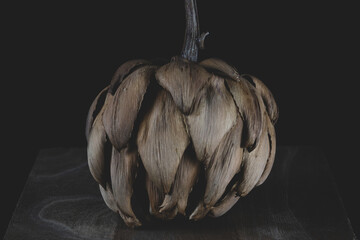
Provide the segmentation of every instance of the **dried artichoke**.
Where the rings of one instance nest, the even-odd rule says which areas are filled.
[[[258,79],[249,75],[240,75],[235,68],[219,59],[212,58],[199,62],[183,54],[182,57],[175,57],[167,64],[159,66],[145,60],[137,60],[129,61],[120,66],[109,85],[98,94],[90,108],[86,124],[88,164],[92,175],[98,183],[105,202],[110,209],[119,214],[127,225],[131,227],[142,225],[134,210],[147,202],[150,214],[161,219],[172,219],[178,214],[189,216],[189,219],[198,220],[208,215],[216,217],[223,215],[242,197],[246,195],[255,187],[263,183],[269,174],[274,161],[276,145],[274,125],[278,117],[278,109],[270,90]],[[134,190],[147,192],[147,199],[135,199]]]

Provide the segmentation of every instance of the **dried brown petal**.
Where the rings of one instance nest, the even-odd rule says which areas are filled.
[[[256,147],[261,132],[262,126],[262,114],[260,108],[259,101],[257,96],[256,91],[253,86],[248,83],[245,79],[239,77],[239,81],[237,82],[227,78],[226,82],[237,106],[241,116],[244,120],[244,127],[242,147],[247,148],[251,150]]]
[[[241,134],[243,127],[243,123],[239,115],[236,125],[229,130],[211,157],[209,163],[206,167],[206,186],[203,200],[190,216],[190,219],[198,220],[204,217],[208,212],[213,207],[223,194],[227,186],[235,174],[239,172],[243,155],[243,149],[240,147],[241,143]]]
[[[113,95],[116,91],[118,87],[125,78],[132,72],[143,66],[151,64],[150,63],[150,62],[146,60],[141,59],[137,59],[135,60],[131,60],[124,63],[117,69],[111,81],[109,88],[109,93]]]
[[[94,121],[93,126],[90,132],[87,150],[88,162],[89,168],[92,175],[97,182],[102,185],[102,187],[106,188],[106,181],[107,175],[106,177],[105,162],[105,153],[106,135],[102,121],[102,113],[99,113],[97,117],[96,117]]]
[[[160,189],[156,187],[156,186],[151,180],[147,174],[146,179],[146,187],[149,199],[149,210],[150,214],[156,217],[163,219],[170,219],[174,218],[177,214],[177,208],[174,208],[172,211],[160,212],[160,205],[164,200],[164,196],[165,196],[164,192]]]
[[[100,184],[99,186],[100,192],[106,204],[112,211],[116,212],[120,211],[119,210],[116,203],[112,191],[111,193],[111,188],[107,182],[106,187],[106,189],[104,189]]]
[[[224,198],[221,202],[216,204],[211,210],[209,213],[210,216],[215,217],[219,217],[226,213],[228,211],[236,204],[240,197],[236,194],[236,191],[230,191]]]
[[[131,199],[133,192],[133,184],[135,180],[138,163],[138,154],[136,150],[131,150],[127,148],[122,149],[120,152],[113,148],[111,163],[110,168],[111,180],[114,198],[117,205],[126,224],[133,226],[137,226],[141,225],[139,221],[136,217],[132,209],[131,203]]]
[[[165,193],[169,193],[171,186],[174,181],[178,166],[185,150],[189,142],[188,136],[186,132],[181,113],[177,108],[172,99],[170,94],[166,90],[161,90],[155,100],[154,104],[144,118],[139,127],[137,139],[137,143],[140,155],[145,168],[152,182]]]
[[[259,93],[263,100],[270,118],[273,123],[277,121],[279,114],[278,108],[276,104],[275,100],[272,94],[265,84],[257,78],[253,76],[246,74],[240,76],[248,80],[254,84],[258,93]]]
[[[267,178],[270,173],[271,170],[275,159],[276,145],[276,135],[274,126],[269,117],[267,115],[268,123],[268,127],[267,125],[268,131],[268,135],[270,147],[270,154],[264,171],[262,175],[257,184],[257,186],[261,185]]]
[[[88,115],[87,115],[85,131],[86,139],[89,140],[89,136],[91,128],[92,128],[93,122],[96,117],[101,110],[103,106],[102,98],[103,99],[105,99],[107,91],[109,87],[108,86],[102,90],[96,97],[92,103],[89,109]]]
[[[132,228],[141,226],[142,225],[140,221],[136,218],[131,216],[129,216],[125,214],[121,211],[118,211],[118,212],[120,216],[123,220],[127,226]]]
[[[196,64],[180,58],[179,58],[165,65],[158,69],[156,73],[156,78],[161,86],[171,93],[171,95],[175,103],[182,113],[186,114],[190,114],[192,110],[194,102],[200,91],[205,85],[208,81],[211,76],[205,69]]]
[[[199,63],[200,65],[204,67],[208,70],[215,73],[216,74],[225,75],[223,76],[227,77],[234,79],[232,80],[239,81],[240,76],[236,69],[222,60],[221,59],[213,58],[208,58],[210,59],[206,59]]]
[[[259,143],[253,151],[249,152],[245,149],[243,160],[244,161],[242,169],[243,173],[243,177],[238,187],[238,193],[242,196],[246,196],[255,186],[258,182],[264,170],[266,164],[268,160],[270,152],[270,146],[268,136],[268,132],[266,131],[267,123],[266,119],[265,119],[262,133],[260,139]]]
[[[242,160],[243,154],[243,149],[240,147],[241,143],[241,134],[243,127],[243,123],[240,117],[238,117],[236,125],[230,129],[216,149],[210,160],[206,170],[207,181],[207,185],[205,191],[204,204],[213,206],[221,196],[224,192],[226,187],[231,180],[235,174],[239,172]]]
[[[201,93],[198,93],[198,99],[194,106],[194,112],[186,117],[187,123],[197,157],[201,161],[207,161],[224,136],[236,122],[237,112],[235,104],[230,94],[225,87],[223,78],[213,75],[210,80],[209,84],[205,87]]]
[[[185,215],[185,211],[187,204],[189,194],[198,177],[199,172],[200,168],[200,162],[196,158],[194,150],[189,146],[184,153],[178,168],[174,182],[172,191],[172,195],[166,195],[164,200],[160,207],[160,212],[163,212],[171,210],[176,206],[178,213]]]
[[[107,134],[112,144],[117,150],[121,150],[127,143],[131,136],[135,121],[152,74],[156,71],[154,66],[144,66],[131,73],[119,86],[112,100],[106,108],[103,117],[104,126]]]
[[[150,214],[155,215],[155,216],[160,215],[159,211],[159,207],[164,198],[164,194],[165,195],[162,191],[163,190],[158,189],[147,174],[146,177],[146,187],[149,199],[149,210]]]

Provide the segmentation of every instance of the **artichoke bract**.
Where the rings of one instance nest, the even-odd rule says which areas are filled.
[[[218,217],[227,212],[240,198],[246,196],[254,187],[263,183],[269,175],[275,158],[276,142],[274,125],[278,117],[278,109],[270,90],[258,79],[248,74],[239,74],[236,69],[220,59],[212,58],[197,62],[197,55],[190,54],[194,46],[199,47],[200,36],[196,28],[194,45],[189,49],[187,39],[181,56],[173,57],[169,63],[160,66],[146,60],[134,60],[126,62],[119,67],[109,85],[100,92],[91,105],[87,118],[86,127],[88,162],[91,174],[99,185],[102,196],[108,207],[119,214],[129,227],[140,226],[145,211],[137,211],[144,208],[154,217],[162,219],[172,219],[180,213],[193,220],[198,220],[206,216]],[[185,0],[188,22],[190,14],[196,14],[195,0]]]

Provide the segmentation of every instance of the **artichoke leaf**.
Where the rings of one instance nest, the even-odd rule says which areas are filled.
[[[236,124],[228,131],[211,157],[209,163],[206,167],[206,185],[204,197],[192,214],[191,213],[190,219],[197,220],[203,218],[213,207],[224,193],[227,186],[233,178],[235,174],[239,172],[243,156],[243,150],[241,147],[241,134],[243,127],[242,119],[238,116]]]
[[[220,59],[216,58],[211,58],[201,61],[199,64],[209,71],[215,73],[213,74],[218,74],[224,77],[230,78],[236,81],[239,81],[240,77],[240,76],[237,70],[232,66],[228,64],[224,61]]]
[[[131,73],[141,67],[152,64],[149,61],[141,59],[134,59],[136,60],[131,60],[124,63],[116,70],[112,78],[111,82],[109,86],[108,92],[113,95],[116,91],[119,86],[126,77]]]
[[[258,98],[255,90],[253,86],[248,83],[245,79],[240,78],[239,83],[227,78],[226,83],[229,88],[229,90],[236,104],[240,114],[244,120],[244,126],[242,146],[250,151],[256,147],[259,138],[261,133],[262,127],[262,115]]]
[[[89,136],[94,120],[98,114],[101,110],[105,101],[104,102],[101,100],[106,98],[106,94],[109,87],[108,85],[107,87],[102,90],[96,97],[92,103],[89,109],[86,121],[85,133],[87,141],[89,140]]]
[[[177,208],[173,208],[171,211],[161,212],[160,211],[159,212],[161,203],[164,201],[165,193],[160,189],[156,187],[156,186],[151,180],[147,174],[146,177],[146,187],[149,199],[149,210],[150,214],[158,218],[165,219],[173,219],[177,214]]]
[[[249,82],[253,84],[263,100],[268,114],[272,122],[272,123],[276,123],[277,120],[279,115],[279,111],[276,103],[274,98],[272,94],[268,88],[262,81],[255,77],[248,74],[244,74],[240,77],[247,79]]]
[[[197,159],[194,151],[190,145],[184,153],[178,168],[175,178],[171,195],[167,194],[163,202],[160,207],[160,212],[168,211],[175,207],[177,208],[178,213],[185,215],[185,211],[187,204],[188,198],[193,186],[195,183],[198,177],[200,169],[200,163]]]
[[[113,211],[116,212],[120,211],[119,210],[116,203],[110,186],[108,182],[106,185],[106,189],[99,185],[100,192],[106,205]]]
[[[196,154],[198,159],[206,164],[224,136],[236,123],[237,113],[236,107],[231,95],[227,90],[225,86],[224,81],[221,77],[213,75],[211,78],[209,83],[198,96],[197,100],[195,104],[193,113],[186,117],[186,121]]]
[[[106,159],[106,153],[105,153],[107,142],[107,138],[102,121],[102,110],[95,119],[91,130],[89,135],[89,139],[88,143],[87,150],[88,163],[90,171],[95,180],[104,188],[106,188],[106,182],[109,180],[107,174],[108,173],[107,169],[108,165],[106,161],[111,161],[108,159]]]
[[[176,105],[182,113],[186,115],[191,114],[193,110],[193,106],[200,91],[204,88],[206,84],[209,80],[211,76],[204,68],[192,62],[180,58],[176,58],[175,60],[159,68],[156,73],[156,78],[161,86],[167,90],[171,95]]]
[[[172,99],[170,94],[166,90],[161,90],[156,98],[153,106],[145,116],[143,120],[140,124],[137,139],[137,144],[143,164],[152,182],[165,193],[169,193],[175,177],[180,161],[189,142],[189,138],[187,134],[183,120],[183,116],[177,108]]]
[[[210,216],[213,217],[219,217],[226,213],[228,211],[236,204],[240,197],[241,196],[237,195],[236,191],[229,191],[231,192],[227,193],[225,197],[218,203],[213,207],[209,213]]]
[[[103,119],[105,130],[111,142],[116,149],[120,151],[128,142],[131,137],[135,122],[145,93],[151,77],[154,72],[156,67],[152,66],[144,66],[131,73],[126,79],[124,79],[116,91],[115,94],[109,104],[105,109]]]
[[[267,125],[267,118],[264,118],[263,125],[263,130],[257,146],[254,150],[250,152],[245,149],[243,159],[243,164],[242,169],[243,173],[237,188],[238,194],[243,197],[247,195],[255,186],[258,182],[261,176],[264,171],[265,167],[270,155],[270,145],[268,136]],[[266,111],[263,116],[267,116]]]
[[[267,117],[268,122],[267,120],[268,126],[267,124],[268,132],[268,136],[270,147],[270,154],[266,164],[264,172],[263,171],[262,175],[257,184],[257,186],[261,185],[267,178],[268,177],[270,173],[275,159],[276,147],[276,135],[274,126],[272,122],[268,116]]]
[[[135,180],[136,172],[138,165],[138,154],[135,149],[123,148],[120,152],[113,148],[110,169],[111,179],[113,194],[117,206],[120,211],[119,213],[123,219],[125,223],[129,226],[140,226],[141,224],[139,220],[136,217],[132,209],[131,203],[131,199],[133,192],[133,184]]]

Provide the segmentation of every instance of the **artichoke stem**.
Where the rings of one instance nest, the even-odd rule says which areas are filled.
[[[204,48],[204,42],[205,38],[209,33],[200,34],[200,30],[196,2],[196,0],[185,0],[185,11],[186,23],[185,36],[181,56],[186,59],[197,63],[198,57],[198,50]]]

